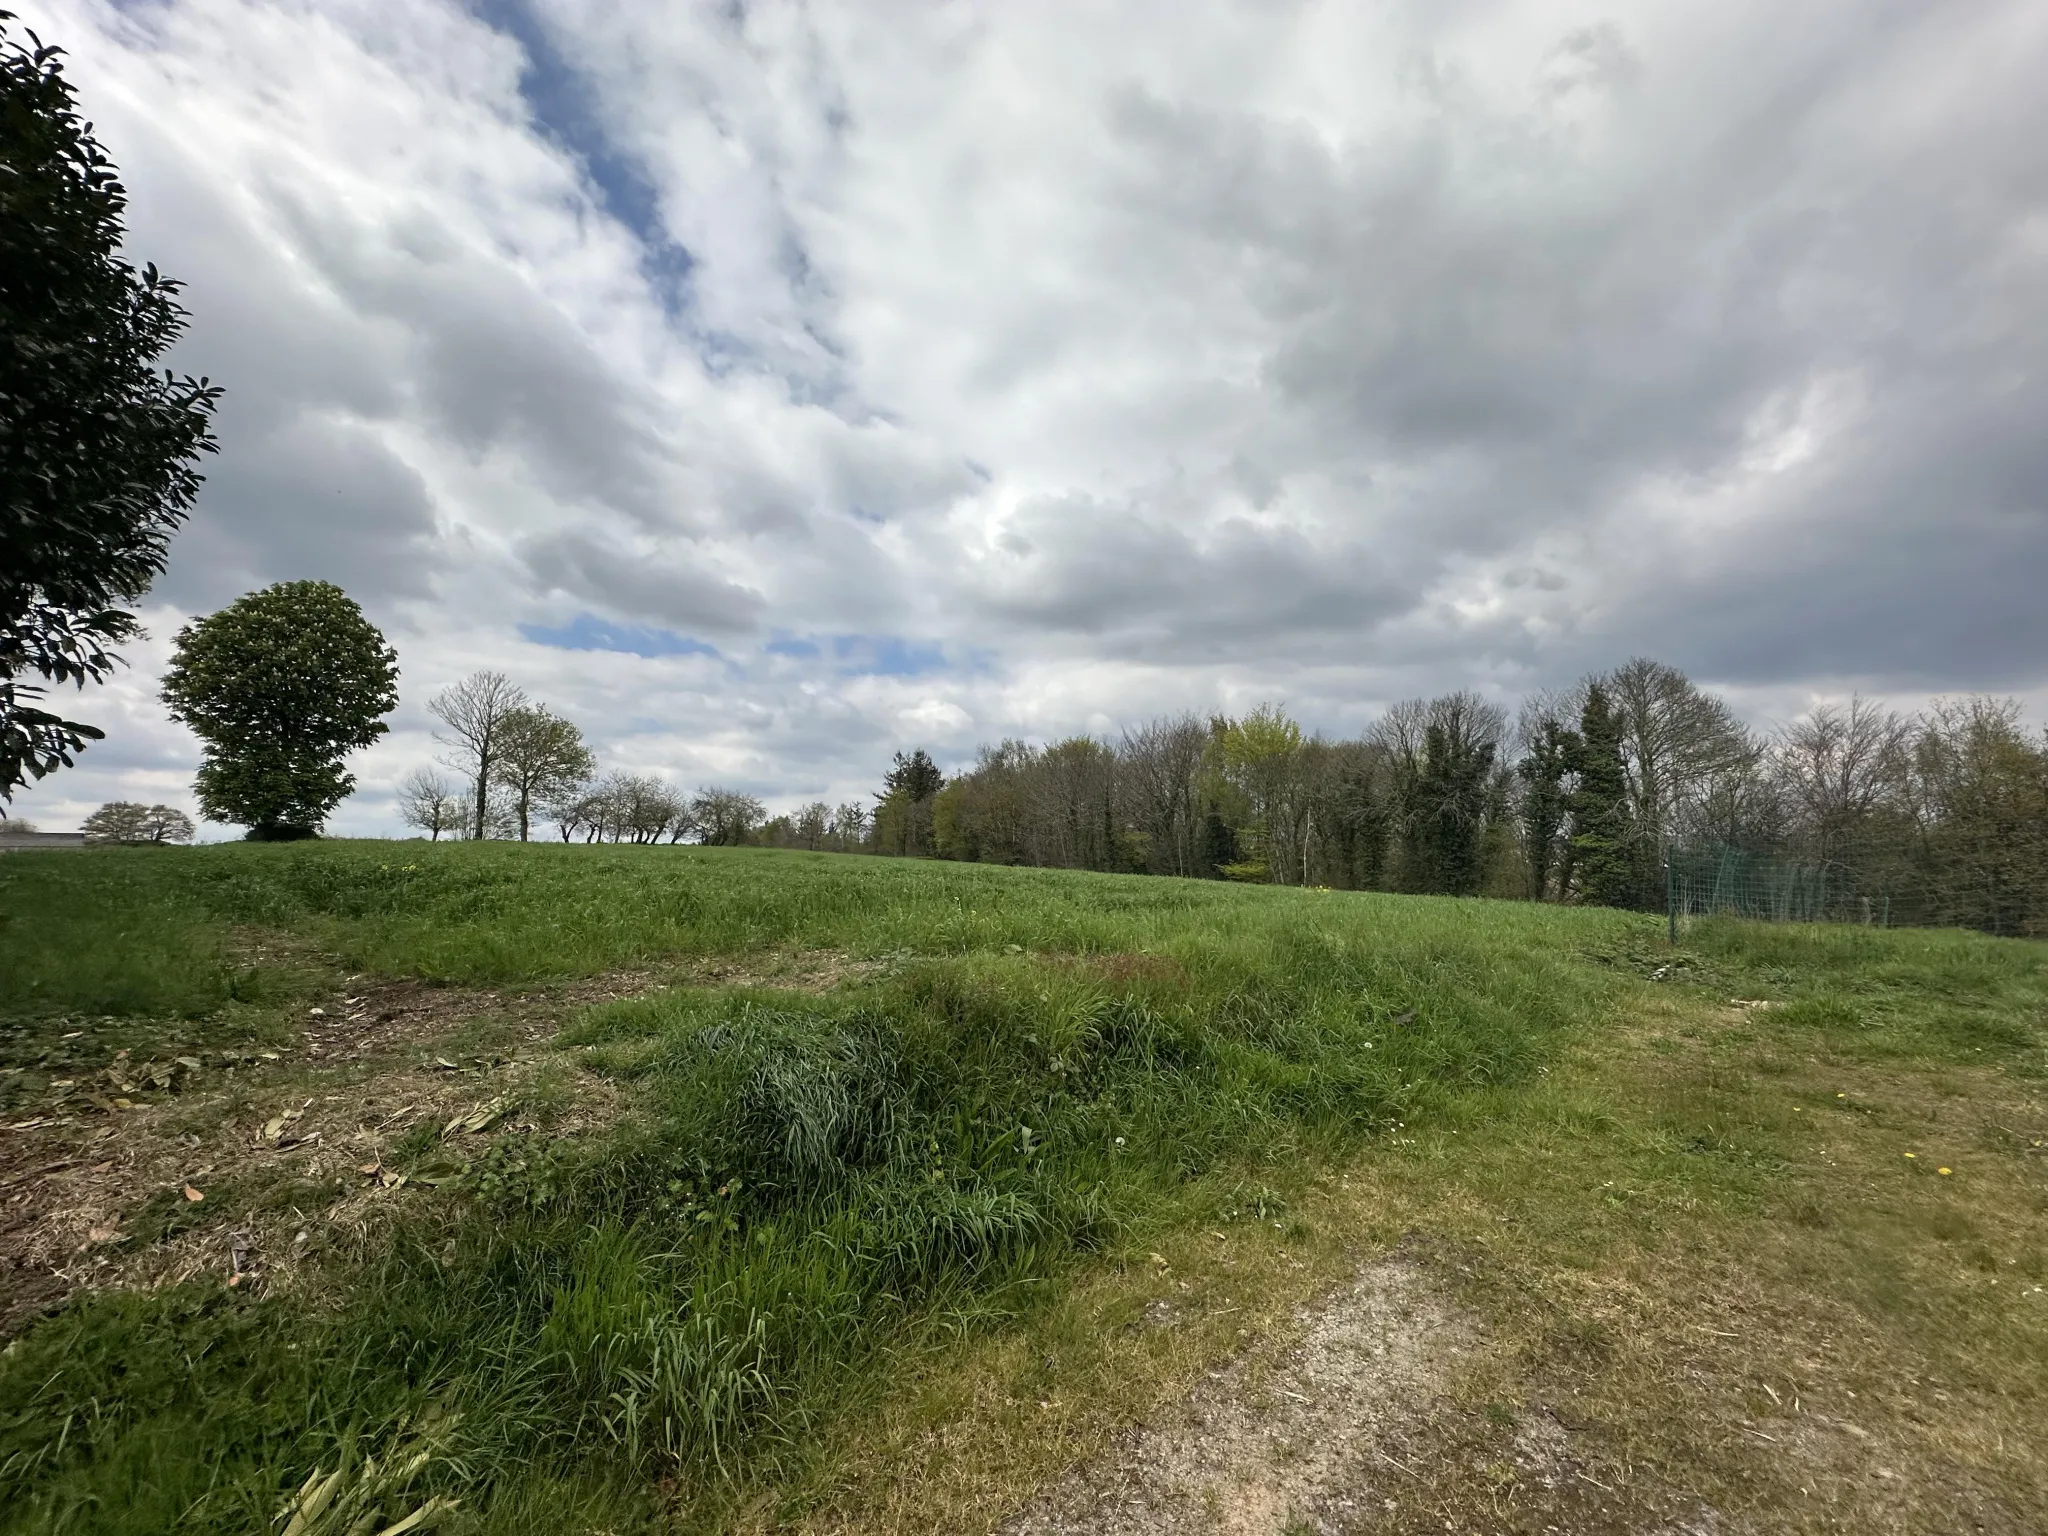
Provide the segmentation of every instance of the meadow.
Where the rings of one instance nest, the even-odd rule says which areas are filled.
[[[1700,925],[1671,949],[1659,921],[1619,912],[752,850],[334,842],[14,855],[0,861],[1,1174],[24,1297],[32,1259],[61,1280],[12,1313],[0,1374],[0,1531],[990,1529],[1119,1427],[1160,1413],[1216,1363],[1284,1341],[1319,1296],[1375,1255],[1404,1254],[1481,1340],[1440,1387],[1403,1463],[1455,1528],[1514,1527],[1512,1442],[1540,1403],[1583,1403],[1574,1472],[1607,1496],[1581,1529],[1617,1528],[1680,1497],[1778,1529],[1909,1529],[1966,1499],[1984,1529],[2040,1529],[2042,1368],[2048,1361],[2040,1086],[2048,1065],[2048,947],[1963,933]],[[1788,1461],[1770,1415],[1801,1382],[1803,1405],[1848,1392],[1856,1424]],[[1854,1472],[1879,1443],[1894,1487]]]

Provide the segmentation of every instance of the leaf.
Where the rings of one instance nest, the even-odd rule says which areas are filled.
[[[458,1503],[443,1496],[436,1496],[425,1505],[400,1521],[385,1528],[376,1536],[402,1536],[406,1533],[422,1528],[427,1521],[437,1518],[440,1514],[453,1511]]]
[[[448,1122],[442,1134],[444,1140],[461,1132],[476,1133],[485,1129],[508,1109],[508,1100],[501,1096],[465,1115],[457,1116]]]
[[[202,1191],[187,1183],[183,1188],[183,1196],[187,1202],[196,1203],[203,1201],[205,1197]]]

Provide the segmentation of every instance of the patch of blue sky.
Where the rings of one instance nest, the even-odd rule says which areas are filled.
[[[703,655],[717,658],[722,654],[710,644],[669,630],[617,624],[588,613],[578,613],[566,626],[552,627],[529,623],[518,624],[519,633],[530,642],[563,650],[619,652],[649,658],[680,655]]]
[[[801,659],[814,659],[822,654],[820,646],[813,640],[788,634],[778,634],[763,647],[766,654]]]
[[[939,643],[914,641],[896,635],[866,635],[850,634],[832,637],[833,654],[840,664],[837,670],[841,676],[913,677],[948,669],[949,664],[943,647]]]
[[[643,251],[643,270],[669,314],[679,316],[690,306],[689,279],[696,262],[689,250],[672,238],[662,217],[660,191],[640,160],[614,140],[603,124],[596,95],[589,81],[566,59],[527,0],[471,0],[478,18],[519,44],[526,59],[519,87],[537,126],[555,144],[580,162],[602,208],[638,239]]]

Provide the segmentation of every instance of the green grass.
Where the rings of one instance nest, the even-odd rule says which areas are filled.
[[[22,1051],[80,1015],[113,1015],[115,1029],[183,1036],[295,995],[310,951],[353,971],[512,986],[773,950],[831,950],[888,963],[828,994],[683,986],[586,1010],[562,1040],[638,1108],[603,1137],[503,1137],[462,1183],[330,1284],[264,1300],[208,1283],[75,1300],[0,1357],[0,1529],[15,1531],[261,1530],[311,1471],[419,1449],[425,1459],[403,1479],[358,1478],[359,1505],[395,1519],[436,1493],[463,1499],[441,1530],[636,1529],[665,1479],[683,1524],[716,1529],[753,1495],[805,1469],[898,1359],[923,1358],[939,1341],[1003,1336],[1051,1316],[1075,1266],[1201,1213],[1264,1211],[1274,1185],[1341,1163],[1392,1129],[1468,1128],[1504,1114],[1570,1049],[1656,997],[1764,997],[1756,1028],[1880,1058],[2042,1070],[2043,950],[1964,935],[1703,927],[1673,970],[1656,921],[1607,912],[751,851],[329,843],[15,856],[0,861],[0,995]],[[1762,1204],[1784,1169],[1779,1146],[1737,1087],[1708,1084],[1633,1126],[1639,1161],[1684,1179],[1704,1158],[1723,1197]],[[1620,1123],[1595,1097],[1563,1102],[1536,1095],[1567,1134],[1605,1134]]]

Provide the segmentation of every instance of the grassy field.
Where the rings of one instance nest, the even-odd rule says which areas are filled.
[[[2048,1348],[2041,1086],[2048,1057],[2048,948],[1954,933],[1700,927],[1674,953],[1656,921],[1608,912],[736,850],[331,843],[7,856],[0,864],[0,1185],[13,1338],[0,1362],[0,1530],[265,1530],[300,1493],[301,1534],[380,1530],[415,1513],[441,1531],[989,1529],[1124,1425],[1160,1418],[1221,1363],[1283,1350],[1347,1276],[1396,1255],[1470,1338],[1399,1432],[1400,1486],[1357,1529],[1416,1529],[1647,1529],[1689,1501],[1763,1530],[2030,1530],[2048,1525],[2042,1390]],[[1535,1416],[1570,1431],[1569,1478],[1542,1492],[1526,1450]]]

